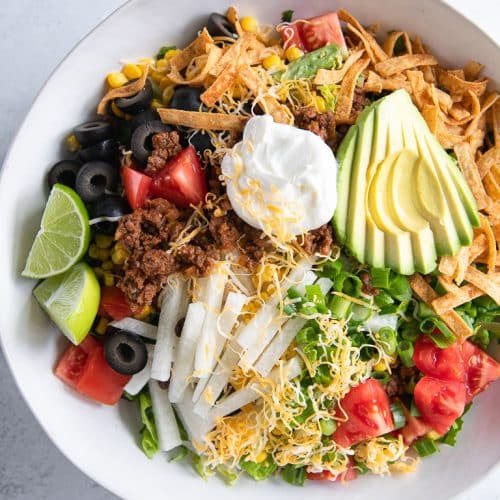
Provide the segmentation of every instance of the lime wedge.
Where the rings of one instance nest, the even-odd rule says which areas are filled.
[[[100,299],[100,288],[99,283],[92,269],[86,263],[79,263],[65,273],[46,279],[34,289],[33,294],[44,310],[69,340],[77,345],[83,340],[91,328],[98,310]]]
[[[88,214],[84,204],[75,191],[68,187],[60,184],[55,184],[50,193],[41,221],[41,225],[27,259],[26,266],[22,273],[24,277],[39,279],[54,276],[66,271],[83,257],[88,248],[90,237],[90,230]]]

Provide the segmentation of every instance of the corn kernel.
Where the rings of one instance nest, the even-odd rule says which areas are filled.
[[[109,271],[113,269],[114,265],[114,263],[110,260],[106,260],[108,261],[103,262],[101,266],[101,268],[105,271]]]
[[[101,267],[94,267],[93,270],[97,278],[99,279],[103,278],[103,271]]]
[[[121,248],[122,249],[118,249],[114,248],[111,254],[111,259],[113,263],[114,264],[119,266],[123,265],[129,256],[129,254],[125,249]]]
[[[128,83],[128,80],[124,73],[120,72],[112,72],[114,73],[109,73],[107,76],[107,82],[110,88],[117,88],[121,87],[127,83]]]
[[[170,60],[182,51],[179,49],[169,49],[171,50],[167,51],[164,57],[166,60]]]
[[[150,104],[150,107],[153,109],[163,108],[164,106],[163,102],[157,99],[153,99]]]
[[[115,282],[113,274],[107,271],[105,271],[104,274],[104,281],[103,281],[105,286],[114,286]]]
[[[103,318],[101,317],[98,322],[94,330],[95,332],[96,333],[100,335],[104,335],[106,332],[109,321],[105,318]]]
[[[117,241],[114,246],[113,249],[114,250],[125,250],[125,248],[122,243],[121,241]]]
[[[278,68],[282,65],[282,62],[279,56],[275,54],[274,54],[264,58],[262,63],[265,69],[268,70]]]
[[[151,306],[147,305],[146,305],[142,307],[141,311],[136,314],[133,316],[135,319],[142,320],[146,319],[152,312],[152,310]]]
[[[321,96],[316,96],[315,99],[315,106],[318,112],[321,113],[325,113],[326,111],[326,103],[323,97]]]
[[[256,19],[254,17],[250,16],[244,16],[240,21],[241,28],[246,32],[253,33],[257,32],[258,28],[258,23]]]
[[[256,463],[260,463],[264,462],[267,458],[268,456],[267,452],[263,451],[256,456],[255,461]]]
[[[81,147],[81,146],[76,137],[73,133],[66,138],[66,146],[69,152],[74,152],[78,151]]]
[[[165,59],[161,59],[157,61],[155,68],[156,71],[159,72],[165,73],[167,70],[169,66],[169,62]]]
[[[122,69],[123,74],[125,75],[127,79],[132,80],[140,78],[142,75],[142,70],[139,65],[133,64],[125,64]]]
[[[429,432],[426,435],[429,439],[436,440],[440,438],[441,436],[440,434],[433,430]]]
[[[164,106],[168,106],[174,94],[174,91],[175,87],[173,86],[168,86],[163,90],[162,97],[162,101]]]
[[[145,65],[150,65],[155,63],[155,60],[152,58],[143,58],[139,60],[139,63]]]
[[[149,72],[150,79],[151,78],[155,84],[159,85],[161,81],[165,75],[164,73],[153,70]]]
[[[374,365],[373,369],[377,372],[383,372],[387,370],[386,365],[383,361],[379,361],[378,363]]]
[[[98,259],[99,253],[99,248],[94,244],[93,244],[89,246],[88,255],[93,259]]]
[[[167,76],[165,76],[160,80],[159,85],[160,89],[163,90],[168,87],[173,85],[174,84],[171,79]]]
[[[103,249],[110,248],[113,242],[113,236],[111,235],[104,234],[100,233],[97,233],[94,238],[97,246],[97,247]]]
[[[109,260],[110,256],[110,251],[111,250],[107,249],[98,248],[97,259],[103,262]]]
[[[285,52],[285,56],[288,61],[293,61],[303,56],[304,52],[297,47],[289,47]]]
[[[124,119],[127,117],[126,113],[125,113],[119,108],[118,107],[114,101],[112,101],[111,106],[111,110],[114,115],[118,118]]]

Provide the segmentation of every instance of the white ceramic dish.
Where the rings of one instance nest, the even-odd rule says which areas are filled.
[[[242,479],[234,488],[227,488],[214,477],[208,484],[201,481],[187,465],[168,464],[161,455],[152,461],[147,460],[136,445],[139,422],[133,405],[124,403],[112,408],[90,403],[69,390],[54,377],[51,370],[57,357],[61,336],[50,323],[31,297],[32,282],[18,278],[38,225],[46,197],[45,176],[47,169],[59,156],[62,139],[72,127],[90,115],[102,90],[103,75],[124,59],[153,54],[158,47],[166,43],[186,44],[210,11],[224,11],[232,1],[212,0],[202,7],[194,0],[133,0],[116,12],[84,39],[58,68],[41,92],[16,137],[1,173],[0,194],[0,271],[1,295],[0,332],[4,351],[21,392],[41,424],[58,448],[77,466],[90,477],[123,498],[151,500],[168,497],[233,499],[276,498],[285,495],[291,500],[307,496],[312,499],[338,493],[353,500],[371,497],[385,499],[450,498],[464,491],[471,495],[480,480],[493,484],[500,471],[500,431],[497,418],[500,389],[498,384],[480,397],[467,418],[465,428],[455,449],[444,447],[440,454],[424,460],[416,473],[392,478],[365,477],[344,487],[333,484],[308,484],[306,489],[293,488],[278,480],[261,484]],[[242,0],[237,2],[242,12],[255,15],[262,21],[277,22],[283,9],[293,8],[300,17],[323,12],[343,6],[351,10],[365,23],[381,22],[384,29],[401,28],[419,34],[441,60],[458,67],[469,59],[477,59],[486,64],[488,74],[500,88],[499,48],[477,28],[441,2],[430,0],[340,0],[334,4],[326,0],[316,0],[313,5],[299,0],[274,1],[262,0]]]

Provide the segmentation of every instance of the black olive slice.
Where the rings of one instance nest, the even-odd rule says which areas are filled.
[[[87,147],[80,150],[78,154],[78,158],[83,162],[87,162],[96,160],[109,161],[113,160],[116,156],[118,152],[118,148],[116,142],[110,138],[105,140],[97,143]]]
[[[197,88],[186,86],[178,86],[175,90],[169,105],[170,108],[178,109],[188,111],[199,111],[201,106],[201,101],[200,97],[203,90],[202,88]]]
[[[145,166],[152,151],[152,136],[158,133],[171,131],[172,128],[158,120],[154,120],[138,126],[134,131],[131,138],[131,149],[134,156],[141,166]]]
[[[116,189],[119,178],[119,173],[117,168],[110,164],[102,161],[92,161],[84,164],[77,173],[75,181],[75,189],[84,202],[88,203],[95,202],[104,195],[106,191],[111,191]]]
[[[132,96],[119,98],[115,100],[116,106],[122,111],[128,114],[136,114],[145,109],[149,107],[153,94],[151,82],[147,80],[144,87],[136,94]]]
[[[146,366],[148,355],[145,343],[139,336],[126,331],[120,331],[109,336],[104,343],[104,352],[105,358],[109,365],[117,372],[126,375],[132,375],[142,370]]]
[[[233,38],[237,38],[234,25],[224,16],[218,13],[212,13],[209,17],[206,27],[209,33],[212,37],[219,36],[223,36]]]
[[[89,214],[91,219],[103,219],[102,221],[98,222],[93,225],[94,229],[98,232],[113,235],[115,232],[118,224],[117,219],[131,212],[131,210],[125,199],[118,195],[110,194],[106,194],[89,207]]]
[[[53,165],[49,172],[48,177],[48,184],[51,189],[53,185],[57,183],[65,185],[74,188],[75,184],[76,176],[80,168],[81,164],[75,161],[69,160],[62,160]]]
[[[206,132],[198,131],[189,138],[189,143],[194,146],[194,147],[201,156],[206,149],[213,151],[215,148],[212,142],[210,135]]]
[[[73,133],[80,144],[84,147],[95,144],[111,137],[111,123],[101,120],[94,121],[83,123],[74,128]]]

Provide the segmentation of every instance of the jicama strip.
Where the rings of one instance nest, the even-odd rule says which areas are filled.
[[[368,330],[372,332],[378,332],[381,328],[386,327],[396,330],[397,326],[398,318],[399,318],[397,314],[390,314],[380,315],[375,313],[366,320],[363,324],[363,328]]]
[[[179,431],[174,412],[168,398],[168,394],[166,390],[161,389],[157,381],[151,380],[148,385],[151,398],[155,423],[157,431],[160,451],[168,451],[182,444],[182,442]]]
[[[164,381],[169,381],[175,346],[177,342],[175,331],[178,321],[184,317],[186,312],[188,296],[187,291],[187,281],[179,276],[170,279],[164,292],[158,327],[157,338],[155,348],[151,375],[153,379]]]
[[[176,352],[176,356],[172,370],[172,375],[169,386],[169,398],[172,403],[180,401],[189,382],[189,377],[192,375],[194,367],[194,361],[196,350],[206,313],[204,306],[200,301],[189,305]]]
[[[210,414],[214,419],[226,416],[257,400],[261,397],[259,393],[266,391],[266,387],[256,383],[250,383],[249,385],[231,394],[214,407]],[[302,363],[299,358],[292,358],[282,367],[278,367],[273,370],[269,377],[274,383],[279,383],[281,379],[283,373],[287,381],[289,381],[301,374]]]
[[[125,392],[133,396],[139,393],[145,386],[151,378],[151,370],[153,357],[154,345],[152,344],[145,344],[148,352],[148,357],[147,362],[144,368],[139,372],[133,375],[132,377],[124,388]]]
[[[202,418],[192,410],[194,410],[192,401],[193,393],[192,389],[188,388],[184,393],[182,400],[175,404],[174,407],[188,434],[193,446],[196,450],[200,450],[205,439],[206,434],[215,426],[215,419],[211,417]]]
[[[231,375],[233,367],[237,365],[240,355],[234,347],[228,343],[222,357],[213,373],[209,379],[201,397],[198,400],[195,406],[194,411],[201,416],[206,416],[211,408],[222,392],[227,384]]]
[[[212,373],[220,357],[227,339],[229,338],[239,315],[243,307],[247,300],[246,296],[240,293],[230,292],[228,295],[222,312],[217,320],[216,329],[215,350],[212,365],[209,372]],[[208,382],[209,378],[207,377],[199,380],[193,395],[193,402],[197,402]]]
[[[273,339],[257,362],[254,367],[261,376],[266,377],[271,370],[291,344],[299,330],[304,326],[307,320],[300,317],[296,317],[287,321],[281,331]],[[328,278],[320,278],[316,283],[320,288],[322,293],[325,295],[329,292],[334,283]]]
[[[226,266],[223,264],[216,267],[212,273],[208,278],[204,278],[205,282],[204,291],[202,301],[205,308],[205,317],[195,357],[194,369],[195,371],[194,376],[201,378],[208,378],[215,363],[216,342],[217,328],[217,318],[221,310],[225,287],[228,277]]]
[[[236,339],[239,345],[245,350],[238,365],[245,370],[254,363],[286,321],[288,317],[280,312],[278,305],[279,297],[275,296],[265,303],[261,308],[241,332]],[[317,276],[311,271],[307,271],[304,276],[301,283],[294,287],[302,294],[305,293],[305,287],[313,283]]]
[[[149,339],[156,340],[157,336],[157,327],[148,323],[129,317],[120,320],[111,322],[109,326],[122,330],[126,330],[127,331]]]

